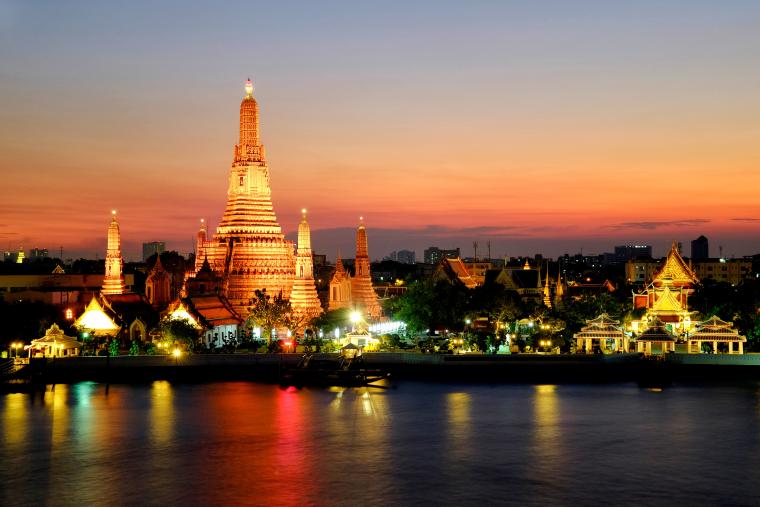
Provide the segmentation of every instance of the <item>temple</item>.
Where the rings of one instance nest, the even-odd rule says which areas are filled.
[[[156,262],[146,280],[145,289],[145,294],[151,305],[155,308],[164,308],[171,302],[170,278],[169,274],[164,268],[160,259],[160,254],[156,254]]]
[[[201,222],[196,242],[196,275],[205,260],[220,280],[220,294],[228,299],[235,311],[244,314],[256,290],[264,290],[272,294],[282,293],[285,298],[290,298],[295,276],[294,243],[286,240],[277,221],[272,204],[269,175],[264,146],[260,143],[259,130],[258,105],[253,96],[253,85],[249,79],[245,86],[245,94],[240,107],[239,143],[234,146],[232,165],[229,174],[226,209],[213,237],[208,240],[205,221]]]
[[[574,334],[573,338],[576,342],[576,353],[592,353],[598,350],[602,353],[619,352],[627,352],[629,349],[629,339],[621,327],[620,322],[609,317],[606,313],[601,313],[596,319],[586,320],[586,325],[579,332]]]
[[[361,312],[373,319],[378,319],[381,315],[381,308],[371,280],[366,231],[362,216],[356,235],[356,242],[355,273],[351,278],[345,270],[339,256],[336,265],[336,270],[330,282],[329,309],[333,310],[341,308],[351,308]]]
[[[636,333],[645,331],[653,321],[659,320],[667,330],[677,336],[692,332],[694,325],[692,318],[693,312],[688,311],[688,297],[693,291],[693,286],[699,281],[693,271],[681,256],[674,241],[663,265],[654,276],[651,283],[641,292],[634,294],[633,301],[635,309],[645,309],[645,313],[641,320],[632,322],[632,330]]]
[[[303,317],[303,320],[308,321],[322,314],[322,309],[316,288],[313,272],[313,262],[310,238],[310,228],[306,218],[306,209],[303,209],[301,221],[298,228],[298,243],[295,262],[295,276],[290,298],[292,310],[297,315]]]
[[[105,262],[105,275],[102,286],[101,293],[106,295],[123,294],[125,287],[122,271],[123,262],[121,254],[121,246],[119,224],[116,217],[115,209],[112,213],[112,220],[108,227],[107,240],[107,252]]]

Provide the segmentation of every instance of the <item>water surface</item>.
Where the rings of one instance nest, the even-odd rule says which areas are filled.
[[[0,505],[379,505],[467,505],[478,504],[551,505],[667,505],[760,505],[760,387],[752,385],[668,388],[662,391],[645,390],[632,385],[575,386],[527,385],[462,385],[402,382],[394,389],[297,389],[243,382],[190,385],[160,381],[145,385],[105,385],[89,383],[50,386],[45,394],[0,394]]]

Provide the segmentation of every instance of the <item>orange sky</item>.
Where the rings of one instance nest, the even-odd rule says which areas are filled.
[[[281,29],[261,26],[246,37],[246,50],[218,22],[239,22],[217,11],[180,14],[176,32],[162,35],[157,22],[130,12],[94,12],[96,27],[68,12],[34,12],[19,2],[5,19],[10,58],[1,71],[0,160],[3,178],[0,193],[0,247],[62,247],[71,255],[103,255],[110,208],[119,209],[127,257],[137,257],[141,241],[166,240],[171,248],[187,252],[201,216],[214,225],[222,213],[244,78],[253,77],[261,112],[262,139],[267,148],[275,208],[286,233],[295,230],[300,208],[308,207],[317,251],[350,251],[358,215],[366,216],[372,258],[397,249],[460,246],[470,256],[473,241],[493,241],[493,255],[605,251],[622,242],[653,243],[660,251],[672,238],[685,242],[703,233],[732,256],[760,252],[760,101],[757,96],[760,73],[753,56],[760,45],[758,8],[744,3],[717,15],[701,4],[691,14],[643,8],[633,14],[592,2],[576,17],[548,16],[511,4],[499,8],[479,4],[462,19],[455,6],[431,20],[412,8],[398,25],[372,11],[328,12],[323,18],[334,34],[301,26],[308,13],[265,12],[265,17],[289,21]],[[500,14],[504,25],[489,19]]]

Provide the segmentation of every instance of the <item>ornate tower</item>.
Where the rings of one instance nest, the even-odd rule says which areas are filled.
[[[306,210],[303,208],[301,221],[298,228],[298,243],[295,264],[295,277],[290,299],[293,311],[309,320],[320,315],[322,311],[313,276],[313,260],[310,245],[310,228],[306,218]]]
[[[253,85],[249,79],[245,86],[245,94],[240,107],[239,143],[234,146],[232,165],[229,174],[226,209],[212,239],[208,241],[202,239],[201,234],[205,237],[204,225],[198,239],[196,269],[200,269],[197,261],[207,257],[211,269],[222,280],[221,293],[228,298],[234,309],[244,314],[256,289],[264,289],[271,294],[281,293],[289,299],[295,275],[294,244],[286,240],[278,223],[272,206],[269,174],[264,148],[259,139],[258,105],[253,96]]]
[[[558,266],[558,273],[555,290],[554,301],[554,305],[559,308],[563,306],[564,290],[564,286],[562,282],[561,275],[561,266]]]
[[[340,252],[338,252],[336,260],[336,269],[329,283],[329,310],[334,310],[351,306],[351,280],[342,263]]]
[[[160,258],[160,254],[157,254],[156,262],[151,272],[146,280],[145,288],[146,296],[153,307],[158,308],[166,307],[171,301],[170,279],[169,274],[162,265]]]
[[[373,318],[379,318],[381,314],[381,310],[377,296],[372,286],[370,271],[370,260],[368,254],[367,238],[365,227],[363,221],[363,217],[360,217],[360,224],[357,230],[356,242],[355,274],[351,281],[351,292],[352,302],[355,307],[361,308],[363,312]]]
[[[200,219],[200,227],[196,237],[195,272],[199,271],[202,265],[206,255],[205,251],[205,247],[207,240],[207,229],[205,219]]]
[[[552,307],[550,286],[549,285],[548,262],[546,263],[547,269],[546,267],[545,284],[543,290],[543,302],[545,306],[549,309],[553,308]],[[540,278],[540,272],[539,275]]]
[[[105,273],[101,293],[106,295],[123,294],[125,289],[122,271],[123,262],[120,249],[121,246],[119,225],[116,216],[115,209],[112,213],[112,220],[108,227],[107,240],[107,252],[105,262]]]

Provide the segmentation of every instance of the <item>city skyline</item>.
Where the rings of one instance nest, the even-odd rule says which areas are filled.
[[[587,2],[578,8],[556,4],[552,11],[512,3],[499,6],[443,6],[433,14],[421,4],[376,11],[357,6],[322,9],[307,4],[297,13],[260,8],[256,21],[233,13],[157,6],[147,18],[139,10],[75,3],[68,5],[7,3],[2,18],[8,51],[1,88],[6,101],[0,131],[4,183],[0,240],[3,249],[64,248],[64,257],[103,255],[110,209],[119,210],[125,258],[138,258],[142,241],[166,241],[168,249],[189,252],[201,217],[214,229],[224,207],[225,181],[242,82],[250,74],[261,102],[261,135],[270,159],[273,201],[285,233],[293,240],[302,208],[309,208],[314,250],[334,258],[337,249],[350,258],[358,216],[366,216],[371,257],[381,258],[392,250],[459,247],[470,256],[472,241],[492,242],[492,257],[610,251],[616,243],[654,244],[656,255],[664,254],[672,239],[687,244],[703,233],[729,257],[760,252],[760,208],[754,192],[760,183],[756,88],[760,75],[751,57],[760,40],[754,29],[760,17],[760,6],[736,1],[717,12],[706,3],[642,4],[634,8]]]

